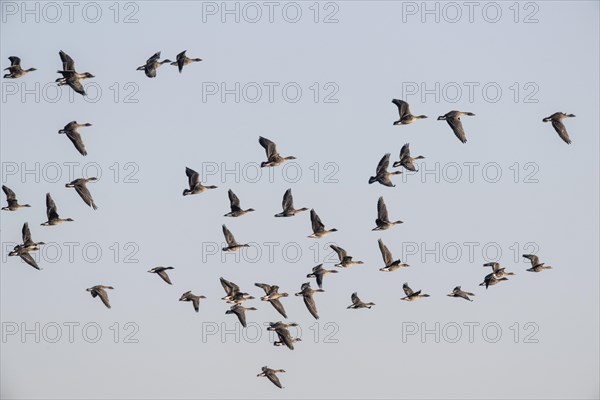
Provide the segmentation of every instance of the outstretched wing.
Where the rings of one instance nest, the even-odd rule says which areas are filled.
[[[452,129],[457,138],[463,143],[467,142],[466,136],[459,116],[453,116],[451,117],[447,117],[446,120],[448,124]]]
[[[76,93],[83,95],[84,97],[86,94],[85,90],[81,81],[74,76],[72,76],[68,78],[66,82],[70,88],[71,87]]]
[[[87,154],[87,150],[86,152],[85,146],[79,133],[73,130],[68,130],[67,129],[66,134],[80,154],[84,156],[88,155]]]
[[[19,57],[15,56],[9,56],[8,58],[11,62],[11,67],[16,67],[14,66],[20,67],[21,60]]]
[[[195,186],[199,181],[199,173],[195,171],[190,168],[186,167],[186,175],[188,178],[188,182],[190,189],[193,189]]]
[[[287,315],[283,306],[281,302],[277,299],[271,299],[273,300],[269,300],[269,301],[272,305],[283,317],[287,319]]]
[[[562,121],[555,119],[552,120],[552,125],[560,137],[565,143],[570,144],[571,144],[571,141],[566,129],[566,128],[562,122]]]
[[[7,196],[7,200],[8,202],[17,200],[16,199],[16,194],[11,189],[4,185],[3,184],[2,189]]]
[[[353,292],[355,293],[352,293],[351,298],[353,304],[356,304],[360,302],[360,300],[358,296],[357,297],[357,292]]]
[[[96,289],[96,292],[106,307],[110,309],[111,307],[108,296],[105,290],[98,288],[100,289]]]
[[[277,147],[276,149],[276,144],[270,140],[265,138],[261,136],[260,138],[259,136],[259,142],[266,152],[267,158],[268,159],[274,158],[274,157],[278,156]]]
[[[74,187],[76,191],[86,204],[94,209],[98,209],[97,208],[90,193],[85,184],[76,184]]]
[[[407,143],[403,145],[400,152],[400,159],[402,160],[407,157],[410,157],[410,154],[409,143]]]
[[[382,255],[384,262],[386,266],[391,264],[393,261],[393,257],[391,253],[387,247],[383,242],[381,238],[378,241],[380,251]]]
[[[222,227],[223,233],[228,246],[233,246],[237,244],[237,243],[233,235],[223,223]]]
[[[46,210],[47,216],[49,221],[54,219],[58,219],[59,217],[55,203],[52,198],[50,194],[51,193],[47,193],[46,198]]]
[[[161,53],[160,51],[150,57],[146,62],[146,64],[149,64],[159,60]]]
[[[389,165],[389,160],[391,155],[390,153],[386,153],[382,158],[378,164],[376,171],[376,175],[380,175],[386,173]]]
[[[386,205],[382,196],[378,199],[377,209],[378,211],[378,219],[381,221],[388,221],[388,214]]]
[[[315,319],[319,319],[315,302],[312,296],[313,295],[305,295],[303,296],[304,302],[308,310]]]
[[[264,290],[265,294],[267,294],[268,295],[272,289],[272,286],[268,284],[262,283],[255,283],[255,286],[259,287]]]
[[[75,71],[75,67],[74,60],[67,54],[61,50],[60,49],[59,53],[61,60],[63,64],[63,71]]]
[[[331,248],[336,252],[338,257],[340,261],[343,261],[346,256],[347,258],[347,252],[342,248],[338,246],[334,245],[330,245],[330,249]]]
[[[40,270],[39,266],[37,264],[30,254],[27,252],[23,252],[19,254],[19,255],[21,259],[31,266],[39,270]]]
[[[403,286],[403,290],[407,297],[408,296],[412,296],[414,294],[413,290],[409,287],[407,283],[404,283]]]
[[[278,387],[281,388],[282,388],[282,386],[279,379],[278,378],[275,374],[276,373],[270,373],[266,375],[269,380]]]
[[[26,245],[31,243],[31,235],[29,227],[27,222],[25,222],[22,228],[22,236],[23,244]]]
[[[312,229],[314,233],[323,231],[325,227],[316,212],[312,208],[310,215],[312,225]]]
[[[236,194],[230,189],[229,191],[228,189],[228,195],[232,212],[239,211],[241,210],[240,205],[240,201]]]
[[[410,114],[409,105],[408,103],[402,100],[398,99],[393,99],[392,101],[398,108],[400,118],[404,117],[406,115]]]
[[[157,274],[167,283],[171,285],[172,284],[170,279],[166,271],[162,270],[160,271],[158,271]]]
[[[292,191],[291,193],[291,188],[285,191],[283,198],[282,205],[283,210],[286,211],[290,210],[290,211],[294,209]]]

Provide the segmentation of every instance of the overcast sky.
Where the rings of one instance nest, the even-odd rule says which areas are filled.
[[[599,117],[599,4],[593,1],[480,2],[476,5],[379,1],[239,3],[139,1],[63,4],[1,1],[1,67],[9,66],[8,56],[20,56],[23,68],[38,69],[17,80],[3,79],[0,112],[2,179],[30,209],[1,213],[2,254],[0,289],[2,331],[1,394],[3,398],[591,398],[599,397]],[[315,299],[320,317],[317,324],[296,294],[310,271],[317,263],[334,270],[330,244],[334,242],[365,263],[327,276]],[[263,324],[283,319],[261,296],[255,282],[276,284],[291,297],[281,300],[301,339],[294,351],[274,346]],[[395,162],[403,143],[409,143],[421,171],[393,177],[396,188],[367,183],[381,157],[388,151]],[[292,188],[296,207],[315,208],[326,226],[340,231],[320,240],[306,238],[312,232],[308,212],[289,218],[274,218],[287,188]],[[223,300],[219,276],[231,280],[258,299],[246,302],[249,327],[243,331]],[[53,83],[61,66],[59,49],[70,54],[79,72],[91,72],[96,78],[86,80],[87,99]],[[180,75],[175,66],[163,65],[154,80],[135,70],[157,51],[172,61],[181,50],[204,61],[186,66]],[[28,222],[34,240],[48,243],[36,256],[40,271],[7,254],[20,239],[23,222]],[[257,137],[273,139],[282,155],[298,159],[270,170],[258,168],[266,158]],[[487,290],[477,285],[490,270],[481,265],[495,260],[517,275]],[[463,119],[468,142],[462,145],[445,122],[435,119],[453,109],[477,114]],[[94,125],[80,130],[89,155],[83,158],[59,130],[72,120]],[[99,208],[94,212],[64,183],[91,175],[100,179],[88,186]],[[186,165],[200,172],[203,182],[218,189],[183,198]],[[391,219],[405,222],[387,231],[373,232],[378,196],[384,196]],[[564,121],[573,142],[568,146],[542,118],[558,111],[577,115]],[[408,100],[412,113],[430,117],[405,127],[391,125],[399,117],[392,98]],[[377,242],[379,238],[410,268],[385,274]],[[45,228],[45,193],[51,192],[61,217],[76,221]],[[252,244],[240,254],[222,255],[224,222],[240,242]],[[254,212],[237,219],[227,218],[229,188]],[[84,290],[96,284],[112,285],[110,310]],[[554,268],[535,275],[520,254],[534,253]],[[403,282],[432,296],[412,303],[400,301]],[[257,374],[264,365],[281,370],[282,391]],[[205,296],[198,313],[177,299],[188,290]],[[352,292],[377,305],[371,309],[346,310]],[[172,287],[147,270],[158,265],[171,266]],[[446,296],[457,284],[475,294],[473,303]]]

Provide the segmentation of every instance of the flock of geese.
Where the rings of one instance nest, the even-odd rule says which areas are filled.
[[[385,154],[378,164],[374,176],[370,177],[369,184],[377,182],[385,186],[394,187],[391,177],[402,173],[401,168],[416,172],[415,162],[426,157],[420,156],[412,157],[408,143],[401,148],[398,160],[391,167],[400,169],[388,171],[391,153]],[[244,291],[236,284],[221,277],[220,282],[225,292],[223,300],[231,306],[225,313],[235,315],[242,326],[246,328],[246,312],[256,310],[256,307],[244,307],[243,303],[256,298]],[[320,263],[306,277],[315,279],[318,289],[312,288],[310,282],[303,283],[295,296],[302,297],[307,310],[315,319],[319,318],[314,293],[323,293],[323,282],[326,275],[339,273],[338,269],[327,269]],[[85,95],[82,80],[95,77],[90,72],[78,73],[72,58],[61,50],[59,54],[62,62],[61,78],[56,79],[57,85],[67,85],[80,95]],[[38,250],[45,243],[33,241],[28,223],[24,222],[22,229],[22,243],[15,246],[8,256],[17,256],[34,268],[41,269],[30,253]],[[161,52],[156,53],[136,70],[144,70],[146,77],[154,78],[159,67],[166,63],[177,66],[180,73],[186,65],[203,60],[199,58],[188,58],[185,51],[178,54],[175,63],[168,59],[160,60]],[[254,285],[264,291],[261,301],[270,303],[278,314],[287,320],[288,316],[281,300],[289,294],[278,290],[280,286],[258,282]],[[261,136],[258,141],[266,153],[266,161],[261,161],[261,167],[275,167],[297,157],[280,155],[274,142]],[[273,345],[294,349],[294,344],[302,340],[292,336],[288,328],[297,326],[297,323],[270,322],[268,330],[276,332],[278,339]],[[92,124],[72,121],[58,132],[67,136],[81,155],[88,155],[79,130]],[[437,118],[445,120],[462,143],[466,143],[466,136],[461,120],[461,116],[475,116],[472,112],[451,111]],[[209,190],[217,189],[217,186],[202,184],[198,171],[185,167],[189,187],[183,189],[183,196],[200,194]],[[390,220],[383,196],[378,199],[374,231],[384,231],[404,222],[400,220]],[[490,287],[506,280],[515,273],[509,272],[497,262],[491,262],[483,265],[492,268],[492,272],[485,276],[480,286]],[[393,272],[410,266],[395,257],[380,238],[378,244],[383,260],[382,272]],[[74,188],[85,204],[96,211],[97,207],[86,184],[96,181],[95,177],[76,179],[64,186]],[[327,229],[315,210],[310,208],[310,217],[312,232],[307,238],[319,239],[338,231],[335,227]],[[61,218],[51,194],[46,193],[46,210],[47,220],[41,226],[51,226],[73,221],[73,218]],[[295,208],[291,189],[287,189],[283,195],[282,208],[274,217],[292,217],[309,210],[305,207]],[[424,115],[415,116],[411,113],[407,102],[394,98],[393,103],[398,107],[399,119],[392,125],[406,125],[428,117]],[[570,144],[570,139],[562,120],[575,115],[558,112],[542,120],[551,123],[561,139]],[[237,195],[230,189],[228,193],[230,211],[223,216],[237,218],[254,211],[253,207],[244,209]],[[340,261],[333,266],[343,269],[365,263],[354,259],[342,246],[330,245]],[[20,57],[11,56],[5,79],[19,78],[37,69],[22,69]],[[115,288],[109,285],[96,285],[86,289],[94,299],[98,297],[107,308],[112,308],[107,291]],[[250,245],[238,242],[224,223],[222,229],[226,245],[222,250],[228,252],[238,251]],[[8,205],[1,210],[12,211],[32,207],[28,204],[20,204],[14,191],[2,185]],[[282,369],[274,369],[264,366],[257,376],[266,377],[277,387],[282,388],[282,384],[276,374],[287,372]],[[405,282],[402,287],[405,295],[401,300],[410,302],[431,296],[419,290],[415,291]],[[538,255],[524,254],[532,265],[527,271],[536,273],[552,268],[539,261]],[[207,297],[187,291],[181,295],[179,301],[191,302],[195,311],[199,312],[200,300]],[[354,291],[348,309],[369,309],[376,305],[372,302],[363,302]],[[172,285],[168,272],[174,267],[157,266],[147,272],[157,274],[166,284]],[[456,286],[447,296],[473,301],[474,293],[463,290],[461,286]]]

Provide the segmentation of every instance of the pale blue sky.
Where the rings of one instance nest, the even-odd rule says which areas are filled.
[[[119,23],[114,22],[113,2],[101,2],[102,16],[97,23],[85,22],[77,8],[71,24],[65,15],[54,24],[52,10],[40,8],[40,23],[3,1],[0,59],[4,68],[12,54],[38,70],[18,80],[2,80],[1,137],[2,182],[33,208],[2,214],[1,318],[5,335],[13,326],[62,326],[63,337],[56,343],[8,334],[1,344],[1,393],[4,398],[597,398],[599,394],[599,252],[599,138],[599,3],[547,1],[519,5],[519,22],[515,24],[513,2],[500,3],[503,15],[498,23],[487,22],[476,8],[472,24],[466,18],[454,23],[414,15],[402,14],[422,2],[339,2],[321,9],[315,24],[313,2],[298,2],[303,14],[298,23],[285,22],[280,2],[271,24],[264,5],[260,22],[247,22],[254,14],[241,14],[240,22],[205,13],[221,3],[144,1],[119,4]],[[257,297],[262,294],[253,282],[274,283],[293,296],[283,300],[290,320],[301,324],[303,339],[293,352],[270,344],[265,330],[256,344],[212,335],[203,342],[203,328],[235,326],[235,318],[226,314],[220,275]],[[314,322],[296,293],[315,264],[314,244],[337,243],[366,264],[325,277],[324,292],[315,296],[320,315],[318,344],[314,342]],[[408,96],[413,113],[430,116],[409,126],[391,126],[398,114],[390,99],[402,97],[403,83],[477,85],[472,103],[464,93],[458,102]],[[406,141],[415,155],[423,154],[422,170],[439,167],[447,176],[437,183],[432,175],[395,177],[396,188],[366,184],[382,154],[391,152],[393,162]],[[411,336],[403,343],[403,328],[457,323],[467,335],[466,323],[498,323],[503,338],[490,344],[476,328],[473,344],[465,336],[455,343]],[[73,56],[78,71],[97,75],[89,84],[103,91],[98,101],[90,102],[62,87],[60,100],[52,102],[60,49]],[[282,177],[282,166],[251,183],[251,171],[266,156],[257,141],[260,134],[276,142],[282,155],[294,155],[302,176],[296,183]],[[340,231],[321,241],[305,238],[311,232],[308,212],[290,219],[275,219],[284,191],[292,186],[297,207],[315,208],[326,225]],[[27,220],[34,239],[50,243],[38,271],[6,254]],[[217,164],[220,171],[239,165],[242,177],[211,175],[205,183],[219,186],[218,190],[183,198],[186,165],[197,170]],[[250,251],[236,263],[233,256],[202,254],[212,243],[222,244],[221,224],[226,223],[240,242],[257,242],[263,254],[256,263]],[[173,60],[183,50],[205,61],[187,66],[180,76],[174,66],[162,65],[155,80],[135,69],[156,51]],[[487,272],[482,247],[499,246],[501,264],[518,275],[488,290],[478,286]],[[88,186],[100,208],[91,211],[65,183],[81,176],[83,166],[100,166],[101,180]],[[253,104],[243,94],[240,102],[205,93],[209,87],[235,85],[264,88],[263,97]],[[463,119],[469,143],[462,145],[438,116],[455,109],[477,114]],[[89,156],[82,157],[58,130],[71,120],[94,124],[81,131]],[[539,258],[556,269],[538,274],[527,273],[528,263],[513,258],[530,242],[537,244]],[[384,195],[391,217],[405,223],[386,232],[373,233],[377,198]],[[45,221],[44,194],[51,191],[62,217],[72,217],[76,222],[50,228],[38,226]],[[377,243],[378,237],[411,268],[384,275]],[[577,114],[565,122],[574,144],[567,146],[542,118],[558,111]],[[254,299],[248,321],[260,324],[281,319],[271,306]],[[227,219],[229,187],[255,212],[239,219]],[[95,284],[112,284],[110,311],[84,290]],[[256,376],[262,365],[288,370],[280,375],[285,391]],[[190,305],[176,301],[187,289],[206,296],[197,315]],[[414,303],[401,302],[403,282],[432,296]],[[450,251],[456,242],[463,253],[456,261],[425,254],[437,245]],[[172,287],[145,271],[156,265],[172,265]],[[85,323],[97,323],[103,334],[98,343],[87,343],[80,331]],[[377,305],[371,310],[346,310],[353,292]],[[457,284],[476,294],[472,303],[446,296]],[[485,163],[497,163],[503,175],[496,184],[480,172]],[[502,96],[493,104],[479,90],[487,83],[501,88]],[[280,89],[287,84],[302,88],[298,102],[286,101]],[[280,249],[287,245],[303,251],[298,262],[287,262]],[[102,249],[98,262],[87,262],[80,249],[89,247]],[[137,325],[136,343],[123,343],[127,321]],[[537,326],[536,343],[523,343],[528,321]],[[39,84],[40,101],[20,93]],[[464,176],[455,184],[448,180],[457,164]],[[73,344],[67,339],[69,322],[77,322]],[[474,181],[469,183],[467,163],[476,163]],[[273,260],[267,256],[267,242],[277,242]],[[338,343],[324,342],[333,325]],[[125,15],[135,11],[136,23],[121,23]],[[70,241],[79,243],[71,260],[67,253]],[[333,11],[338,23],[322,23],[325,16]],[[324,95],[335,91],[336,103],[324,103]],[[474,256],[469,258],[466,242],[476,242]],[[119,323],[119,344],[113,341],[114,322]],[[538,183],[525,183],[526,174],[533,171]],[[268,101],[267,85],[275,85],[273,102]],[[419,247],[416,256],[403,254],[411,246]],[[522,23],[532,11],[538,23]],[[35,169],[39,162],[39,172],[22,176],[23,169]],[[69,177],[67,163],[74,162],[75,177]],[[513,338],[515,323],[520,324],[518,344]],[[314,82],[319,88],[319,101],[314,103]],[[333,170],[337,184],[323,177]],[[121,248],[115,263],[114,242]],[[61,177],[52,179],[57,163]],[[133,263],[123,262],[134,251]]]

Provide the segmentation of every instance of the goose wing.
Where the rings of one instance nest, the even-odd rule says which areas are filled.
[[[290,211],[294,209],[292,191],[291,193],[291,188],[285,191],[282,202],[282,207],[284,211]]]
[[[459,116],[455,115],[454,115],[447,117],[446,120],[448,124],[451,128],[456,136],[462,143],[466,143],[467,141],[463,126]]]
[[[357,292],[353,292],[351,296],[351,300],[353,304],[357,304],[361,302],[360,298],[358,297]]]
[[[95,288],[95,292],[100,298],[106,307],[110,309],[111,307],[108,296],[105,290],[101,288],[97,288],[96,290]]]
[[[267,378],[275,385],[280,388],[282,388],[282,386],[279,379],[274,372],[268,372],[270,373],[266,373]]]
[[[411,288],[409,287],[407,283],[404,283],[403,286],[403,290],[407,297],[408,295],[409,297],[415,294]]]
[[[160,51],[152,55],[148,60],[147,58],[146,64],[150,64],[155,62],[159,60],[160,58],[161,53]]]
[[[377,209],[378,211],[378,219],[383,222],[385,222],[389,220],[387,209],[386,205],[382,196],[378,199]]]
[[[76,191],[85,203],[86,204],[91,207],[95,209],[97,209],[97,208],[89,191],[85,183],[79,183],[74,185],[74,187]]]
[[[26,245],[27,245],[32,243],[30,230],[27,222],[23,224],[22,231],[22,236],[23,244]]]
[[[384,262],[386,266],[391,264],[393,261],[393,257],[391,253],[387,247],[383,242],[381,238],[378,241],[380,251],[382,255]]]
[[[240,201],[236,194],[230,189],[229,191],[228,189],[228,195],[230,203],[230,207],[232,212],[239,211],[241,210],[240,205]]]
[[[66,82],[68,85],[70,87],[77,93],[85,96],[86,94],[85,90],[81,81],[74,76],[72,76],[68,78]]]
[[[344,260],[345,257],[347,257],[347,252],[342,248],[338,246],[334,245],[330,245],[330,248],[334,250],[337,254],[338,258],[339,258],[340,262]]]
[[[552,119],[552,126],[553,126],[555,130],[563,141],[568,144],[571,144],[571,141],[565,126],[560,120],[556,119]]]
[[[164,270],[160,270],[156,272],[165,282],[171,285],[172,284],[170,279],[166,271]]]
[[[233,246],[237,245],[237,243],[233,235],[223,223],[222,227],[223,233],[228,246]]]
[[[36,262],[31,255],[27,252],[21,252],[19,255],[21,259],[31,266],[39,270],[40,269]]]
[[[272,286],[268,284],[262,283],[255,283],[255,286],[259,287],[264,290],[265,294],[267,294],[267,295],[271,292],[272,288]]]
[[[308,310],[315,319],[319,319],[317,312],[316,304],[314,300],[312,295],[307,294],[303,296],[304,302]]]
[[[310,213],[311,222],[312,226],[312,229],[314,233],[321,232],[326,228],[315,211],[312,209]]]
[[[279,300],[280,299],[271,299],[273,300],[269,300],[269,301],[274,308],[285,318],[287,318],[287,315],[285,310],[282,304]]]
[[[87,154],[84,143],[83,142],[81,136],[77,131],[73,130],[67,130],[66,133],[67,136],[81,155],[86,156]]]
[[[190,189],[193,189],[198,182],[199,184],[199,173],[190,168],[186,167],[186,175],[188,178],[188,182]]]
[[[63,71],[75,71],[75,67],[74,60],[67,54],[61,50],[60,49],[59,54],[59,55],[63,64]]]
[[[403,145],[400,152],[400,159],[401,161],[408,157],[410,157],[410,154],[409,143],[407,143]]]
[[[261,136],[260,138],[259,136],[259,142],[266,152],[267,158],[268,159],[276,158],[279,155],[277,151],[276,144],[270,140],[265,138]]]
[[[389,164],[389,160],[391,155],[390,153],[386,153],[379,162],[376,169],[376,175],[381,175],[387,172],[387,171]]]
[[[58,219],[59,217],[55,203],[52,198],[50,194],[51,193],[47,193],[46,198],[46,210],[48,221],[55,220],[53,219]]]
[[[15,192],[13,191],[8,187],[4,185],[3,184],[2,189],[6,195],[7,199],[8,202],[15,201],[17,200]]]
[[[402,100],[398,99],[393,99],[392,102],[398,107],[399,115],[401,119],[405,116],[409,114],[410,114],[409,105],[408,103]]]

